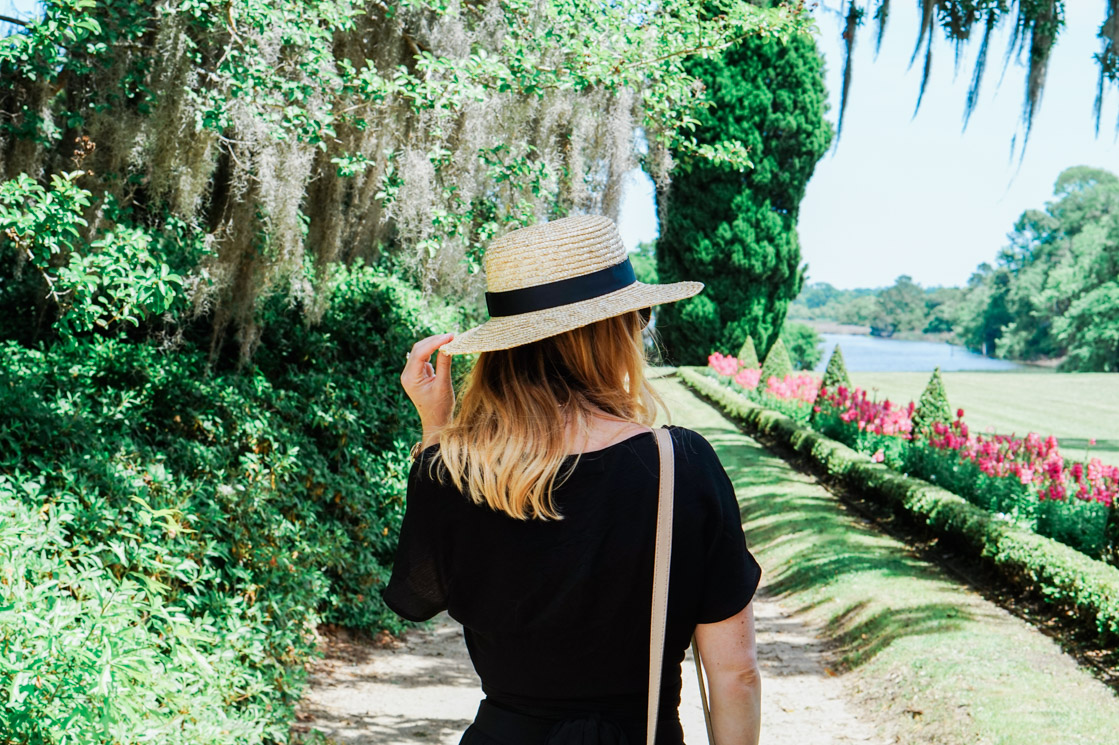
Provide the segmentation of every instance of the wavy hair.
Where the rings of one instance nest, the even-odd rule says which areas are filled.
[[[440,464],[438,477],[449,480],[472,500],[519,519],[562,519],[552,500],[552,490],[564,482],[579,461],[578,457],[564,470],[566,453],[565,431],[570,424],[580,433],[587,433],[595,410],[632,422],[651,426],[661,400],[645,379],[646,354],[642,336],[644,321],[642,312],[632,311],[545,339],[504,350],[480,353],[466,380],[457,411],[451,423],[439,433],[439,456],[431,465]]]

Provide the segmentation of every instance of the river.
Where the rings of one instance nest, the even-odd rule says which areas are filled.
[[[852,371],[877,372],[930,372],[937,366],[944,372],[955,371],[1003,371],[1028,370],[1039,372],[1043,369],[1008,361],[990,358],[972,352],[962,347],[941,342],[907,341],[882,338],[865,335],[835,334],[823,333],[823,357],[815,369],[822,372],[836,344],[841,346],[847,369]]]

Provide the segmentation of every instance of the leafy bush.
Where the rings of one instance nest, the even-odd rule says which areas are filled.
[[[842,386],[848,389],[852,389],[854,387],[851,382],[839,344],[836,344],[830,357],[821,383],[821,387],[829,390],[835,390]]]
[[[46,314],[57,322],[63,333],[81,332],[122,322],[137,326],[141,319],[167,312],[183,300],[183,279],[150,251],[154,236],[126,224],[118,224],[108,231],[101,231],[88,243],[82,240],[81,231],[88,224],[81,214],[91,205],[91,193],[75,184],[83,172],[52,175],[49,190],[26,174],[0,184],[0,246],[13,250],[6,258],[17,267],[11,277],[20,280],[24,260],[37,272],[33,285],[38,296],[45,286],[49,307],[41,308],[42,303],[0,303],[8,309],[20,309],[11,315],[27,324],[31,316]]]
[[[780,336],[788,353],[794,368],[798,370],[813,370],[820,360],[822,339],[818,332],[810,325],[798,322],[786,321]]]
[[[264,343],[253,366],[238,373],[209,368],[205,349],[188,344],[172,351],[119,338],[75,337],[45,349],[28,349],[10,341],[0,347],[0,491],[5,529],[0,544],[0,645],[7,663],[0,671],[0,696],[10,702],[0,732],[16,732],[14,743],[249,743],[284,740],[312,648],[311,632],[322,618],[367,629],[399,627],[375,590],[385,581],[397,535],[410,445],[420,429],[396,379],[406,350],[417,336],[431,332],[418,292],[369,268],[342,272],[320,326],[307,328],[296,310],[274,301]]]
[[[266,666],[244,664],[260,654],[260,634],[240,607],[220,618],[190,615],[175,601],[171,587],[207,581],[206,572],[194,561],[158,549],[154,542],[183,527],[173,510],[152,510],[137,502],[133,511],[149,520],[142,543],[126,539],[94,545],[75,537],[72,524],[78,519],[55,495],[43,493],[43,479],[0,478],[0,637],[5,665],[0,681],[6,704],[0,711],[0,742],[25,745],[111,743],[245,743],[284,738],[283,724],[267,712],[271,697],[258,694],[277,686]],[[119,555],[143,565],[125,570]]]
[[[938,423],[946,425],[950,424],[954,418],[947,397],[940,371],[938,366],[934,371],[926,387],[919,398],[913,418],[913,434],[927,437],[931,432],[934,425]]]
[[[737,360],[739,365],[746,368],[753,369],[761,367],[753,340],[751,335],[747,334],[744,342],[737,356]]]
[[[773,377],[781,380],[792,374],[792,365],[787,350],[782,340],[778,338],[770,349],[762,366],[761,375],[761,380],[763,384]]]

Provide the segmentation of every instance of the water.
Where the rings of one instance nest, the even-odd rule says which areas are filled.
[[[880,338],[867,335],[835,334],[823,333],[823,356],[815,370],[822,372],[836,344],[840,344],[847,369],[851,371],[876,372],[930,372],[937,366],[944,372],[955,371],[1005,371],[1028,369],[1018,363],[986,357],[969,351],[962,347],[940,342],[908,341]]]

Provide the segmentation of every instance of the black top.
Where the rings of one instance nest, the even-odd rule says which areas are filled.
[[[582,454],[569,479],[554,490],[553,499],[562,521],[518,520],[468,500],[451,484],[440,484],[427,473],[438,446],[426,449],[412,466],[398,552],[384,600],[392,610],[408,620],[425,621],[444,609],[464,626],[466,643],[488,699],[518,711],[558,717],[593,712],[617,717],[632,742],[643,742],[648,676],[648,654],[659,457],[655,437],[648,431],[598,451]],[[681,680],[680,666],[697,623],[716,623],[739,613],[752,599],[762,570],[746,548],[734,489],[710,444],[701,435],[682,427],[670,427],[674,447],[675,499],[669,599],[658,743],[682,742],[678,713]]]

